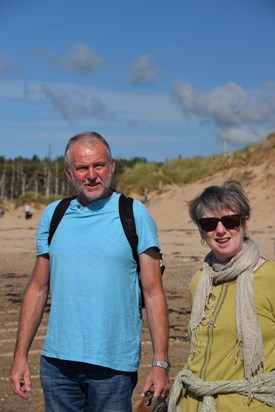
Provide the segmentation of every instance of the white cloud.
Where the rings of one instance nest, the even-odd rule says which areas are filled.
[[[136,101],[134,95],[116,92],[109,92],[105,90],[75,85],[67,85],[45,84],[41,86],[42,92],[56,110],[61,113],[64,119],[71,123],[86,120],[89,122],[92,120],[102,124],[115,124],[132,125],[137,124],[141,121],[140,116],[134,109]],[[131,99],[133,104],[132,108]]]
[[[275,127],[275,97],[274,92],[275,86],[275,82],[270,82],[264,86],[261,90],[256,93],[246,91],[234,82],[230,82],[222,86],[217,87],[204,94],[197,91],[188,83],[181,81],[173,82],[171,93],[172,99],[185,118],[191,118],[196,122],[212,123],[215,128],[217,136],[222,140],[226,136],[229,142],[237,144],[249,144],[259,140],[260,136],[259,130]]]
[[[17,71],[21,69],[20,66],[7,56],[2,54],[0,54],[0,75],[5,75],[13,71]]]
[[[152,58],[149,54],[144,54],[136,59],[135,61],[129,64],[130,74],[130,80],[133,85],[144,85],[150,83],[151,83],[156,80],[160,73],[158,69],[154,66]]]
[[[67,90],[61,87],[56,87],[49,85],[44,85],[42,89],[45,95],[51,102],[56,109],[61,112],[64,118],[70,122],[74,121],[77,118],[83,116],[89,116],[97,121],[102,122],[107,122],[109,121],[116,122],[117,120],[114,114],[104,103],[100,97],[93,97],[83,93],[76,90]]]
[[[57,56],[51,53],[47,50],[43,48],[36,47],[31,49],[32,51],[43,56],[45,58],[51,62],[60,66],[68,70],[76,73],[89,74],[93,74],[106,64],[105,59],[99,57],[95,54],[91,48],[84,44],[75,44],[69,51],[68,55],[64,57]]]
[[[237,127],[230,127],[222,129],[217,129],[217,135],[221,140],[225,141],[225,140],[233,144],[240,145],[245,145],[259,142],[262,138],[268,134],[268,130],[259,129],[251,127],[244,126]]]
[[[178,125],[182,126],[184,123],[180,112],[176,110],[172,103],[168,94],[146,94],[134,92],[115,91],[92,86],[73,83],[56,83],[58,82],[45,83],[30,81],[0,81],[0,99],[15,99],[22,102],[25,108],[28,101],[36,101],[35,106],[38,108],[40,102],[47,100],[57,112],[62,114],[63,118],[69,122],[82,121],[84,116],[92,116],[103,119],[102,122],[130,125],[140,124],[149,125]]]

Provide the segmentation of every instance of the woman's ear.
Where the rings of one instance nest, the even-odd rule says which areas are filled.
[[[205,232],[198,226],[199,231],[201,238],[201,243],[202,245],[205,244],[206,241],[205,236]]]
[[[243,224],[245,229],[249,228],[248,227],[248,223],[250,218],[250,216],[246,216],[244,219],[244,223]]]
[[[250,217],[248,216],[246,216],[243,220],[243,226],[244,232],[246,235],[248,228],[248,222]]]

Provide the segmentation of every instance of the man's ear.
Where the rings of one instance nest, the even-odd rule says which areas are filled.
[[[113,157],[111,166],[112,174],[113,176],[115,172],[115,168],[116,164],[115,165],[115,160]]]
[[[70,182],[71,180],[72,182],[72,177],[70,169],[65,166],[64,165],[64,170],[66,175]]]

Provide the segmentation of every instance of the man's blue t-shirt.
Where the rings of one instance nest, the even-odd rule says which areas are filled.
[[[60,359],[85,362],[123,371],[136,371],[139,363],[142,320],[141,310],[139,306],[140,292],[135,262],[130,245],[126,237],[120,220],[118,204],[119,194],[115,193],[108,198],[95,200],[85,207],[76,199],[72,200],[53,237],[50,247],[48,245],[49,223],[58,201],[49,205],[41,216],[37,233],[37,255],[50,253],[50,284],[51,306],[45,342],[42,351],[43,355]],[[136,227],[139,240],[138,247],[139,254],[151,247],[159,247],[156,225],[146,208],[140,201],[135,200],[133,205]]]

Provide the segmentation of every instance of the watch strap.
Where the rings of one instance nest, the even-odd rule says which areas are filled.
[[[168,372],[170,371],[171,365],[169,361],[165,361],[153,360],[152,362],[152,366],[156,366],[164,369]]]

